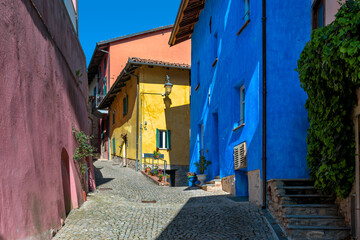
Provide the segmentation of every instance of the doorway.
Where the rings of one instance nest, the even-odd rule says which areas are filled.
[[[70,173],[69,156],[65,148],[63,148],[61,154],[61,166],[62,178],[63,196],[65,211],[66,216],[68,215],[72,208],[71,203],[71,198],[70,179]]]

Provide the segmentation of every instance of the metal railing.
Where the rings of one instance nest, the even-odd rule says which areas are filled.
[[[157,166],[159,166],[159,161],[163,161],[164,162],[163,165],[164,169],[163,174],[163,181],[165,185],[166,179],[166,174],[167,162],[164,158],[164,155],[162,154],[159,155],[159,158],[155,158],[153,154],[145,153],[143,153],[145,154],[141,157],[145,160],[141,162],[145,163],[144,164],[144,169],[145,167],[146,162],[145,164],[146,157],[147,158],[151,158],[152,169],[154,169],[155,165],[155,161],[157,161]]]

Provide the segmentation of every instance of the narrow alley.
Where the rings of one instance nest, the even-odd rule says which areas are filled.
[[[273,239],[271,232],[262,218],[257,207],[248,202],[236,202],[229,199],[229,195],[224,192],[213,193],[194,188],[180,187],[161,187],[151,182],[145,177],[131,169],[121,167],[110,161],[106,162],[98,161],[94,163],[96,169],[95,173],[97,185],[97,191],[89,194],[88,199],[79,209],[73,210],[67,218],[63,227],[55,236],[54,240],[68,239],[174,239]]]

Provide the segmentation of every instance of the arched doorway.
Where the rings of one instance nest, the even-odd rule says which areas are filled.
[[[70,179],[70,173],[69,156],[65,148],[63,148],[61,154],[61,168],[62,176],[63,196],[65,208],[65,212],[67,216],[70,211],[71,211],[72,207],[71,198]]]

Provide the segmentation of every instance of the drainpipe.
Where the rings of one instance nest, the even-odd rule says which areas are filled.
[[[262,77],[263,91],[263,113],[262,111],[263,119],[263,127],[262,132],[263,130],[262,143],[262,173],[263,183],[262,181],[263,189],[262,188],[263,192],[262,208],[266,208],[266,93],[267,95],[266,86],[266,0],[262,0],[262,66],[262,71],[263,79]]]
[[[354,127],[356,134],[356,147],[355,164],[356,162],[355,169],[355,189],[356,187],[355,195],[356,193],[355,199],[356,203],[355,204],[355,231],[356,239],[360,239],[360,189],[360,160],[359,156],[360,148],[359,142],[360,142],[359,130],[359,126],[360,116],[356,116],[355,121],[355,129]]]
[[[138,171],[138,163],[139,145],[139,96],[139,76],[128,72],[124,68],[124,72],[129,75],[133,76],[137,78],[137,101],[136,118],[137,119],[136,126],[136,171]]]

